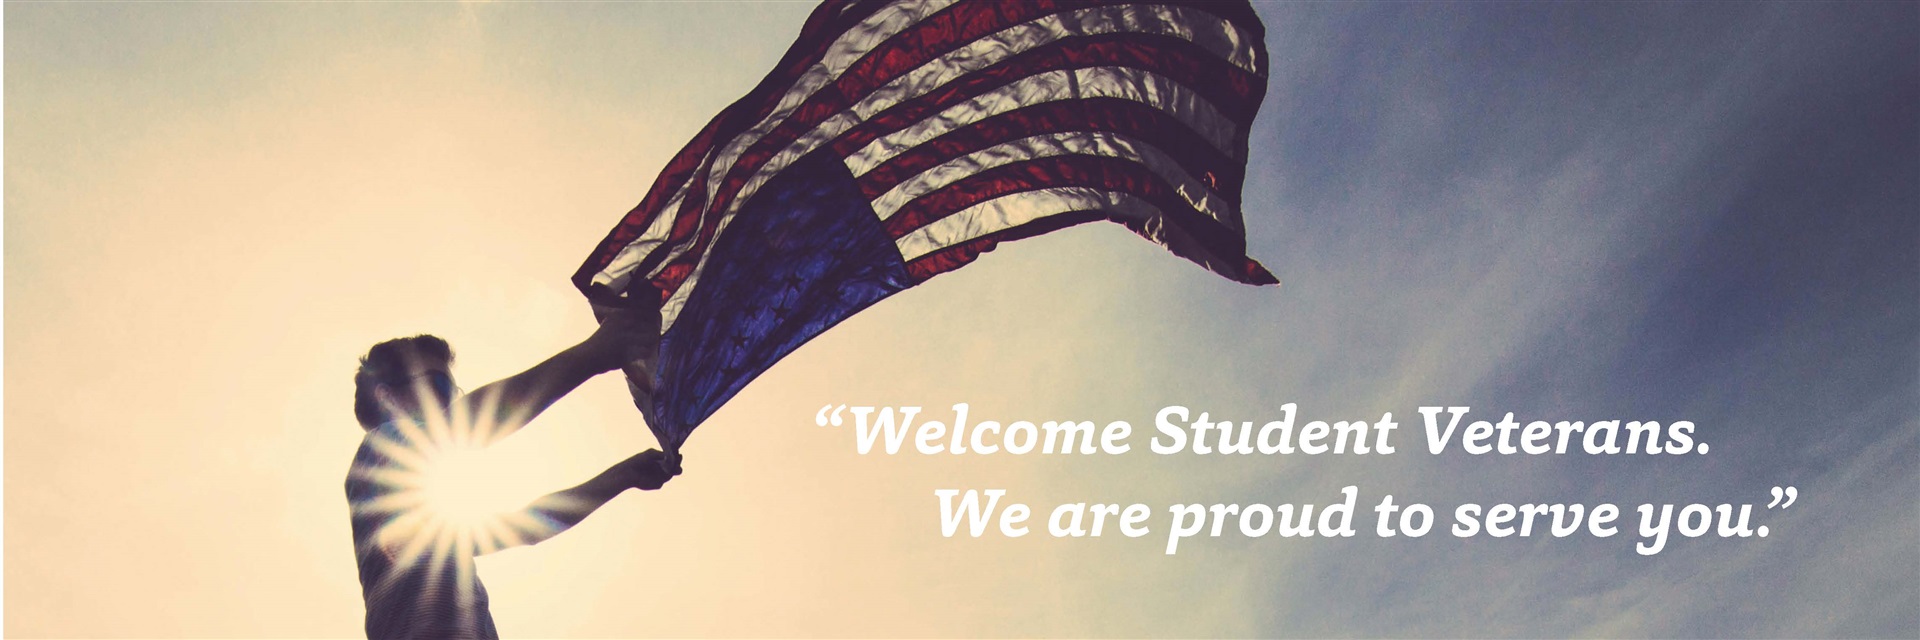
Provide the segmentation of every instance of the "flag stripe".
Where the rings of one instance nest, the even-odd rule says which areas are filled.
[[[1053,215],[1078,211],[1100,210],[1120,219],[1139,221],[1149,220],[1160,210],[1151,203],[1136,196],[1099,187],[1081,187],[1073,186],[1024,191],[982,201],[913,231],[896,241],[903,257],[910,261],[937,250]]]
[[[658,279],[660,272],[672,264],[674,260],[690,248],[687,242],[706,220],[699,214],[706,206],[707,191],[698,187],[710,174],[712,163],[702,164],[689,183],[685,197],[681,199],[673,215],[674,223],[670,228],[666,244],[667,251],[650,254],[639,266],[640,271]]]
[[[907,274],[917,281],[923,281],[935,275],[958,268],[972,262],[982,253],[990,251],[1000,243],[1039,235],[1072,226],[1100,220],[1113,220],[1138,231],[1139,224],[1099,211],[1080,210],[1045,217],[1004,230],[984,235],[965,242],[926,254],[906,263]]]
[[[1061,134],[1082,131],[1105,131],[1119,134],[1157,148],[1179,163],[1187,173],[1203,180],[1211,174],[1214,189],[1236,208],[1245,165],[1227,159],[1217,148],[1201,140],[1176,119],[1155,108],[1125,99],[1091,99],[1040,104],[986,119],[921,144],[914,153],[899,155],[859,178],[863,191],[876,198],[907,180],[952,159],[1038,134]]]
[[[624,217],[622,222],[611,231],[574,277],[575,284],[585,292],[592,283],[613,287],[618,276],[607,272],[611,263],[624,254],[636,254],[630,244],[642,234],[642,230],[655,228],[666,209],[659,201],[669,193],[684,193],[690,172],[697,166],[703,169],[707,151],[711,148],[712,139],[727,115],[723,112],[715,117],[674,159],[670,161],[642,201]],[[637,264],[639,255],[626,255],[627,262]],[[628,265],[623,265],[622,275],[633,268]],[[677,183],[681,185],[677,191],[669,186]],[[673,222],[669,221],[666,227],[670,228]]]
[[[975,225],[966,220],[952,221],[985,202],[1001,199],[1011,194],[1046,190],[1052,187],[1113,191],[1153,206],[1166,225],[1178,226],[1197,242],[1192,248],[1211,256],[1235,256],[1244,254],[1244,240],[1239,233],[1221,225],[1191,208],[1175,188],[1139,163],[1112,157],[1073,155],[1042,158],[988,169],[916,200],[885,225],[890,236],[895,237],[903,256],[909,259],[1010,226],[997,224]],[[1150,228],[1142,234],[1157,242],[1165,240]],[[1043,216],[1072,210],[1062,208]]]
[[[1239,159],[1240,151],[1235,143],[1241,128],[1195,92],[1160,74],[1122,67],[1095,67],[1036,74],[954,106],[898,132],[880,137],[845,159],[854,176],[859,177],[888,160],[943,134],[997,115],[1040,104],[1069,100],[1115,98],[1144,104],[1169,114],[1230,158]]]
[[[846,96],[871,104],[875,100],[910,98],[962,76],[1065,40],[1080,40],[1114,34],[1158,35],[1199,50],[1202,57],[1219,60],[1225,66],[1252,74],[1246,66],[1255,53],[1229,23],[1199,9],[1158,5],[1122,4],[1085,7],[1065,13],[1047,13],[1049,3],[1018,5],[1032,10],[1000,16],[1001,21],[990,23],[971,16],[1002,5],[987,3],[957,6],[929,20],[927,26],[906,32],[862,61],[875,68],[850,69],[838,88]],[[941,23],[972,19],[969,30],[957,32],[941,28]],[[889,105],[883,102],[858,112],[864,117]]]
[[[599,269],[591,275],[590,283],[610,287],[617,281],[625,282],[643,261],[657,253],[666,253],[660,249],[666,241],[675,220],[672,216],[654,215],[642,219],[647,220],[645,230],[632,239]],[[684,182],[662,208],[666,209],[675,208],[685,196],[689,183]],[[622,232],[623,228],[616,228],[616,233]]]
[[[964,266],[985,252],[993,250],[999,243],[1040,235],[1056,230],[1097,220],[1115,221],[1144,236],[1149,236],[1147,225],[1135,217],[1118,212],[1091,210],[1078,210],[1045,216],[917,257],[905,265],[908,275],[918,281]],[[1258,285],[1277,284],[1278,280],[1260,264],[1250,258],[1229,259],[1209,261],[1203,255],[1197,261],[1211,270],[1238,282]],[[1176,227],[1163,232],[1168,248],[1178,256],[1194,258],[1180,249],[1191,245]]]
[[[1184,40],[1145,33],[1127,32],[1078,37],[1056,41],[954,79],[938,78],[943,84],[907,99],[887,104],[885,110],[873,114],[869,100],[854,108],[866,120],[833,143],[838,154],[849,155],[883,135],[897,131],[980,94],[1034,73],[1115,64],[1154,72],[1170,77],[1190,79],[1186,84],[1202,94],[1224,114],[1237,123],[1249,123],[1261,97],[1258,86],[1264,82],[1261,78],[1224,62]],[[968,61],[970,65],[942,67],[941,72],[979,66],[974,61],[991,58],[989,53]],[[995,41],[988,51],[1012,48]],[[916,87],[922,82],[920,78],[911,78]]]
[[[938,193],[966,181],[973,181],[990,169],[1043,158],[1060,157],[1111,158],[1148,171],[1185,206],[1238,234],[1241,223],[1215,194],[1180,168],[1177,163],[1149,145],[1109,132],[1082,132],[1035,136],[970,154],[924,172],[873,201],[875,211],[893,236],[898,237],[925,223],[958,208],[937,202]]]
[[[927,181],[905,185],[925,185],[924,193],[903,197],[893,215],[881,213],[888,233],[898,238],[970,204],[985,194],[1054,185],[1097,186],[1111,178],[1114,190],[1145,189],[1138,193],[1166,209],[1184,209],[1231,234],[1239,234],[1213,218],[1205,188],[1151,148],[1130,148],[1130,141],[1096,132],[1067,136],[1036,136],[953,161],[926,173]]]

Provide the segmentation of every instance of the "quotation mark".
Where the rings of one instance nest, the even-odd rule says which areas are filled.
[[[1775,485],[1771,489],[1772,501],[1767,505],[1768,509],[1778,508],[1784,509],[1792,505],[1797,499],[1797,489],[1791,486],[1784,488]],[[1756,529],[1756,534],[1765,538],[1769,533],[1769,528],[1763,525]]]
[[[1794,487],[1787,487],[1783,490],[1779,485],[1771,488],[1772,501],[1766,507],[1770,509],[1777,507],[1781,509],[1785,509],[1793,504],[1797,498],[1797,489]],[[1784,505],[1782,502],[1784,495]]]
[[[816,426],[840,426],[843,424],[842,413],[847,407],[843,405],[836,406],[830,404],[822,407],[816,416]],[[833,410],[829,416],[829,409]],[[1778,490],[1776,487],[1776,494]]]

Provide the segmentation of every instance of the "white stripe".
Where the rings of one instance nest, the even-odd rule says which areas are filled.
[[[949,108],[941,113],[902,130],[875,140],[844,160],[855,177],[863,175],[892,158],[938,136],[1000,114],[1052,101],[1104,97],[1131,100],[1163,111],[1186,124],[1227,157],[1234,160],[1242,159],[1234,148],[1239,128],[1197,93],[1173,80],[1152,72],[1122,67],[1095,67],[1048,72],[1028,77]]]
[[[872,206],[882,221],[888,219],[913,200],[985,170],[1013,163],[1054,156],[1075,155],[1115,157],[1138,162],[1168,183],[1194,209],[1237,231],[1243,227],[1241,221],[1217,194],[1187,173],[1177,162],[1152,145],[1112,132],[1074,132],[1036,136],[996,146],[966,155],[930,169],[901,183],[872,201]]]
[[[909,261],[941,249],[1042,218],[1069,212],[1095,210],[1117,213],[1123,217],[1144,221],[1158,220],[1162,212],[1154,205],[1131,195],[1102,189],[1081,187],[1063,187],[1012,194],[980,203],[915,230],[895,242],[903,257]],[[1156,230],[1159,225],[1148,225]]]

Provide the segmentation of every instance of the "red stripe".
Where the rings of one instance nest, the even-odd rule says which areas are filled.
[[[1087,131],[1105,131],[1124,135],[1157,147],[1189,174],[1206,183],[1233,207],[1238,208],[1245,164],[1229,159],[1182,122],[1158,109],[1133,101],[1113,97],[1045,103],[1001,114],[941,135],[891,159],[857,179],[863,191],[870,199],[879,197],[903,181],[950,160],[997,145],[1037,135]]]
[[[675,263],[665,268],[651,282],[665,293],[674,292],[683,281],[691,275],[694,265],[690,263]]]
[[[706,203],[707,194],[706,183],[710,176],[711,162],[702,165],[693,178],[687,194],[673,213],[675,217],[666,240],[666,246],[674,246],[690,237],[697,228],[701,220],[699,213]],[[649,255],[647,260],[638,267],[641,273],[650,272],[659,259]],[[658,255],[665,256],[664,251]]]
[[[1240,233],[1194,209],[1165,180],[1137,162],[1111,157],[1074,155],[1051,157],[1005,165],[980,172],[909,202],[882,224],[891,237],[896,239],[980,203],[1011,194],[1060,187],[1088,187],[1133,195],[1157,207],[1168,224],[1179,226],[1216,256],[1239,256],[1245,254],[1245,239]]]

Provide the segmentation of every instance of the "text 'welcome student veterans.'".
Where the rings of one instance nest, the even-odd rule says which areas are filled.
[[[815,423],[826,427],[844,424],[842,413],[853,414],[856,452],[864,455],[874,451],[876,443],[889,455],[899,453],[909,434],[913,434],[914,450],[926,455],[998,454],[1123,454],[1131,451],[1132,424],[1115,420],[1098,429],[1093,421],[969,421],[969,404],[954,404],[952,421],[920,420],[921,407],[823,407]],[[1419,407],[1429,454],[1440,455],[1459,435],[1459,449],[1471,455],[1560,454],[1579,452],[1592,455],[1708,453],[1709,445],[1694,438],[1695,425],[1689,421],[1626,421],[1614,419],[1591,422],[1534,420],[1521,424],[1510,411],[1497,421],[1477,420],[1461,425],[1470,407]],[[1388,411],[1375,421],[1308,421],[1296,427],[1297,404],[1281,405],[1282,418],[1256,425],[1256,421],[1214,420],[1208,412],[1193,413],[1185,406],[1167,406],[1158,412],[1149,448],[1155,454],[1245,455],[1396,454],[1391,437],[1399,425]]]

